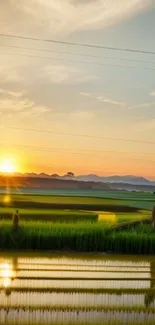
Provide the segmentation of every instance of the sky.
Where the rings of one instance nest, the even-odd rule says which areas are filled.
[[[154,155],[155,139],[155,54],[148,54],[71,45],[1,36],[5,34],[86,44],[92,44],[101,46],[134,49],[144,51],[155,52],[154,32],[155,28],[155,0],[149,0],[48,0],[5,0],[0,2],[0,139],[0,159],[5,157],[15,161],[17,171],[24,172],[42,172],[63,174],[72,170],[75,174],[122,175],[135,175],[155,179],[155,160]]]

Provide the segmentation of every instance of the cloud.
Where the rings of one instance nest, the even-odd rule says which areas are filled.
[[[27,98],[25,97],[25,93],[23,92],[17,92],[9,91],[2,89],[0,89],[0,107],[1,115],[8,117],[6,118],[11,118],[12,116],[17,115],[21,117],[26,117],[30,116],[30,117],[39,115],[45,113],[49,111],[49,108],[39,105],[35,105],[35,103]]]
[[[117,101],[104,97],[97,97],[96,99],[100,101],[101,102],[102,102],[114,105],[123,107],[126,106],[126,103]]]
[[[0,89],[0,100],[3,96],[4,99],[7,95],[7,98],[10,98],[8,97],[13,98],[19,98],[24,97],[22,96],[26,93],[25,92],[21,92],[13,91],[15,92],[11,91],[8,91],[4,89]]]
[[[152,96],[155,96],[155,91],[153,91],[148,95]]]
[[[74,80],[75,80],[79,72],[76,68],[70,67],[66,67],[68,66],[61,64],[63,65],[49,65],[44,68],[45,75],[49,80],[50,82],[54,83],[58,83],[72,82],[74,78]]]
[[[3,83],[13,82],[14,83],[18,83],[22,81],[23,81],[23,77],[22,75],[18,73],[17,69],[12,67],[7,67],[7,63],[5,68],[4,64],[3,66],[0,66],[0,70],[1,80],[3,80]]]
[[[91,97],[91,94],[86,92],[80,92],[80,95],[83,96],[87,97]]]
[[[89,97],[98,101],[106,103],[113,105],[119,106],[121,107],[125,107],[126,105],[126,103],[124,102],[116,101],[108,98],[102,95],[103,96],[95,96],[90,93],[81,92],[80,95],[87,97]]]
[[[71,33],[74,31],[88,30],[95,29],[100,29],[126,19],[147,8],[151,7],[152,0],[129,0],[131,1],[123,0],[57,0],[29,0],[25,1],[9,0],[4,0],[1,6],[0,17],[0,28],[1,32],[15,33],[16,32],[24,33],[32,35],[32,34],[43,35],[62,35]]]
[[[25,110],[22,110],[20,113],[21,117],[35,117],[41,114],[43,114],[49,111],[49,109],[45,107],[39,106],[34,106]]]
[[[76,62],[66,64],[61,55],[56,53],[52,55],[56,61],[12,55],[21,53],[31,55],[29,50],[10,49],[6,51],[13,53],[10,55],[4,54],[5,50],[1,46],[0,81],[0,87],[2,91],[0,94],[0,107],[1,115],[5,116],[9,114],[21,117],[43,115],[49,112],[51,105],[53,109],[51,116],[51,121],[55,112],[65,114],[73,110],[73,106],[81,84],[87,83],[93,87],[95,93],[95,86],[98,86],[99,77],[95,75],[100,75],[99,70],[86,64],[80,65]],[[2,0],[0,7],[0,27],[1,33],[22,35],[35,37],[67,40],[68,36],[76,31],[80,32],[90,30],[98,30],[125,20],[140,11],[149,8],[152,1],[148,0],[86,0],[26,0],[22,1],[16,0]],[[21,46],[35,48],[42,48],[49,50],[59,50],[61,46],[47,43],[40,44],[35,42],[20,40],[2,37],[1,40],[4,44]],[[117,99],[102,95],[102,96],[93,95],[83,92],[83,96],[89,97],[108,106],[112,105],[116,107],[126,107],[125,103],[117,101]],[[82,102],[81,112],[75,112],[73,115],[80,119],[92,118],[92,113]],[[80,39],[80,35],[76,34],[71,38],[77,41]],[[39,56],[37,50],[34,50],[32,55]],[[95,38],[99,36],[98,42],[102,42],[99,35],[94,34]],[[77,109],[77,101],[74,108]],[[47,54],[48,58],[51,55]],[[81,89],[86,89],[82,86]]]
[[[83,71],[73,67],[72,66],[68,66],[64,64],[59,65],[55,65],[51,64],[44,67],[41,71],[41,77],[42,77],[44,73],[44,77],[47,77],[51,83],[59,84],[64,83],[81,83],[90,82],[94,80],[98,80],[99,78],[95,76],[86,75]]]
[[[145,102],[147,103],[143,103],[135,105],[128,107],[128,109],[132,110],[133,109],[137,109],[150,107],[155,105],[155,102]]]

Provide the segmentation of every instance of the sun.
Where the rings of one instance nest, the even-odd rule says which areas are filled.
[[[3,158],[1,162],[0,160],[0,172],[2,173],[11,174],[15,172],[16,172],[16,168],[15,164],[12,159],[6,158],[4,158],[4,160]]]

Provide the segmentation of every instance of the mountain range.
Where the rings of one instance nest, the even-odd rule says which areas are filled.
[[[91,175],[86,175],[78,176],[75,178],[79,180],[92,181],[96,182],[113,183],[121,183],[125,184],[140,185],[150,185],[154,186],[155,184],[155,182],[152,182],[145,178],[141,177],[137,177],[132,175],[128,175],[122,176],[117,175],[106,177],[101,177],[96,175],[90,174]]]
[[[77,181],[92,182],[103,183],[114,184],[112,183],[123,184],[139,185],[148,186],[155,186],[155,181],[151,181],[143,177],[139,177],[132,175],[127,175],[121,176],[117,175],[111,176],[105,177],[107,176],[99,176],[94,174],[82,175],[75,176],[74,173],[68,172],[70,173],[64,174],[66,175],[61,176],[57,174],[53,174],[51,175],[43,173],[38,174],[34,173],[24,173],[26,174],[16,173],[15,175],[16,177],[20,177],[39,178],[46,178],[51,179],[56,178],[54,179],[71,180]]]

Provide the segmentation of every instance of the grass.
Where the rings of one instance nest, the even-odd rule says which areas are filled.
[[[11,222],[7,221],[0,222],[0,249],[10,249],[12,248],[42,250],[40,249],[47,250],[70,250],[89,251],[96,250],[93,248],[101,248],[103,237],[103,235],[106,231],[107,227],[104,227],[98,224],[93,224],[84,222],[80,223],[67,223],[69,224],[58,223],[54,224],[49,222],[26,222],[21,223],[21,227],[19,228],[18,232],[13,232]]]
[[[13,196],[11,202],[4,202],[4,197],[0,197],[0,216],[2,217],[0,223],[0,249],[4,250],[4,255],[6,259],[6,250],[15,250],[19,251],[35,250],[40,255],[43,250],[48,254],[57,254],[56,251],[71,251],[74,258],[75,256],[75,251],[79,252],[80,259],[85,256],[84,252],[90,252],[91,259],[94,252],[115,253],[124,253],[124,260],[130,257],[125,254],[155,254],[155,233],[150,225],[139,225],[126,230],[116,230],[111,227],[112,224],[145,219],[151,217],[151,212],[146,210],[146,204],[152,204],[151,198],[149,202],[144,200],[145,210],[139,210],[142,201],[116,199],[79,198],[36,196],[25,196]],[[56,325],[60,324],[71,325],[78,323],[79,325],[90,324],[103,324],[103,313],[99,321],[95,321],[97,313],[104,312],[105,317],[104,322],[107,325],[121,325],[123,316],[126,324],[140,325],[144,317],[146,325],[154,325],[152,320],[155,313],[155,309],[150,307],[147,309],[141,305],[135,306],[133,296],[133,306],[114,306],[109,299],[109,306],[104,305],[94,306],[80,303],[80,306],[72,305],[65,303],[64,307],[59,300],[56,307],[52,307],[50,301],[44,307],[41,302],[35,305],[35,300],[34,298],[34,307],[30,302],[28,294],[26,304],[18,295],[18,303],[11,304],[8,297],[1,303],[0,310],[0,314],[3,315],[3,325],[6,319],[9,324],[15,325],[17,318],[19,323],[24,325],[23,316],[27,314],[33,315],[33,320],[31,317],[31,324],[45,324],[50,323],[49,316],[56,314],[57,320],[52,323]],[[44,288],[43,281],[48,278],[48,273],[44,275],[40,274],[41,288],[35,286],[33,279],[39,279],[35,271],[33,277],[31,274],[32,270],[29,269],[25,277],[26,281],[32,280],[32,289],[29,287],[23,288],[22,278],[25,276],[19,273],[17,282],[9,293],[15,297],[20,293],[33,291],[38,293],[44,299],[43,293],[47,292],[68,293],[83,293],[87,292],[96,295],[106,293],[115,293],[119,295],[130,293],[137,294],[142,293],[154,296],[155,289],[149,288],[145,288],[143,280],[149,281],[146,277],[137,277],[138,268],[135,266],[135,284],[132,288],[118,289],[114,287],[109,289],[99,283],[99,285],[94,284],[94,288],[85,288],[83,283],[71,288],[62,288],[60,283],[63,278],[63,274],[59,275],[60,271],[56,275],[58,279],[58,287],[48,286]],[[16,207],[19,208],[20,216],[20,228],[16,231],[13,230],[10,218]],[[126,275],[123,276],[124,271],[122,271],[122,278],[116,276],[121,270],[116,272],[111,264],[110,272],[114,272],[115,281],[123,279]],[[136,289],[136,281],[142,281],[144,288]],[[87,323],[86,317],[80,322],[82,313],[91,315]],[[95,278],[95,272],[90,277],[86,273],[86,280],[91,281]],[[76,281],[78,277],[73,273],[70,278]],[[150,276],[150,281],[155,281],[153,271]],[[130,273],[128,279],[124,280],[124,284],[131,279]],[[106,258],[106,254],[102,254],[102,259]],[[51,208],[51,204],[56,205],[56,208]],[[103,280],[106,275],[104,271],[102,276]],[[135,260],[138,261],[138,256],[134,256]],[[77,318],[73,319],[73,312]],[[52,279],[52,272],[49,277]],[[65,314],[68,318],[65,321]],[[67,208],[72,206],[72,210]],[[81,277],[79,274],[79,278],[81,282]],[[12,314],[14,318],[11,319]]]
[[[5,196],[0,195],[0,214],[1,218],[0,225],[0,249],[21,249],[44,250],[70,250],[82,252],[108,252],[142,254],[155,254],[155,235],[150,226],[137,227],[132,229],[117,231],[111,227],[113,224],[146,219],[151,217],[151,212],[146,210],[139,210],[135,207],[124,205],[125,200],[79,197],[42,196],[30,195],[21,195]],[[20,216],[20,227],[17,232],[13,232],[10,218],[15,208],[19,208]],[[72,209],[67,208],[72,207]]]
[[[20,209],[20,215],[22,220],[42,220],[58,222],[87,221],[99,221],[111,223],[117,223],[138,220],[144,219],[150,216],[150,210],[140,210],[136,207],[125,205],[124,200],[96,198],[80,197],[45,196],[29,195],[17,195],[8,196],[0,195],[0,217],[2,218],[9,219],[15,209]]]
[[[56,307],[46,306],[40,306],[36,304],[36,306],[29,306],[26,308],[25,309],[25,305],[21,306],[20,305],[14,306],[5,306],[2,304],[0,304],[0,309],[6,310],[9,309],[13,311],[18,310],[23,310],[27,309],[29,311],[37,311],[39,310],[45,312],[45,311],[67,312],[102,312],[100,311],[107,312],[112,312],[113,314],[118,312],[119,313],[142,313],[147,314],[151,313],[155,314],[155,310],[153,307],[149,307],[146,311],[146,308],[144,307],[134,306],[136,307],[129,307],[119,306],[121,307],[113,306],[99,306],[95,307],[85,306],[73,307],[75,306],[65,305],[66,306],[57,305]]]
[[[151,210],[155,202],[155,195],[148,194],[132,193],[132,197],[130,196],[131,194],[127,192],[122,193],[118,191],[115,191],[115,198],[103,198],[97,197],[71,196],[37,195],[31,195],[15,194],[11,194],[11,198],[12,202],[16,202],[21,205],[26,205],[29,201],[29,204],[35,204],[35,206],[43,204],[57,206],[69,206],[76,207],[85,206],[89,207],[89,210],[92,210],[93,205],[96,206],[121,206],[137,208],[138,209]],[[4,203],[6,196],[1,194],[0,197],[0,206],[4,205]],[[111,193],[109,190],[109,195]],[[94,194],[95,196],[95,191]],[[103,194],[104,196],[104,191]],[[106,192],[105,195],[106,197]]]
[[[71,222],[86,221],[95,222],[99,219],[97,213],[89,211],[69,210],[61,210],[41,209],[20,209],[20,219],[23,220],[28,220],[26,221],[34,220],[38,221],[39,220],[45,221],[60,222]],[[12,216],[15,209],[7,207],[0,207],[0,215],[1,219],[11,219]]]
[[[133,295],[133,297],[137,295],[143,294],[143,295],[147,294],[151,295],[155,295],[155,289],[147,288],[143,288],[139,289],[135,288],[120,288],[122,289],[112,288],[86,288],[78,287],[80,288],[70,287],[66,288],[58,287],[50,288],[52,287],[44,288],[46,287],[41,288],[25,287],[14,286],[11,288],[11,292],[13,292],[17,294],[20,293],[29,293],[29,292],[33,293],[33,292],[41,294],[42,293],[54,293],[73,294],[94,294],[92,295],[106,294],[116,295],[119,297],[124,294],[125,295]]]
[[[23,220],[31,221],[32,220],[37,221],[41,221],[64,222],[83,222],[81,221],[98,222],[96,221],[112,224],[125,222],[138,220],[142,220],[151,217],[150,211],[141,210],[135,213],[126,213],[97,211],[87,211],[73,210],[43,209],[21,209],[19,210],[20,214],[20,219]],[[7,220],[11,219],[15,209],[7,207],[0,207],[0,215],[1,219]]]
[[[65,224],[61,223],[41,222],[22,222],[21,226],[16,233],[12,229],[11,222],[7,221],[0,222],[0,249],[21,249],[38,250],[65,251],[70,250],[82,252],[110,252],[128,254],[155,254],[155,233],[151,226],[147,225],[140,226],[129,230],[116,231],[110,228],[109,226],[98,223],[94,224],[85,222],[79,223],[71,223]]]

